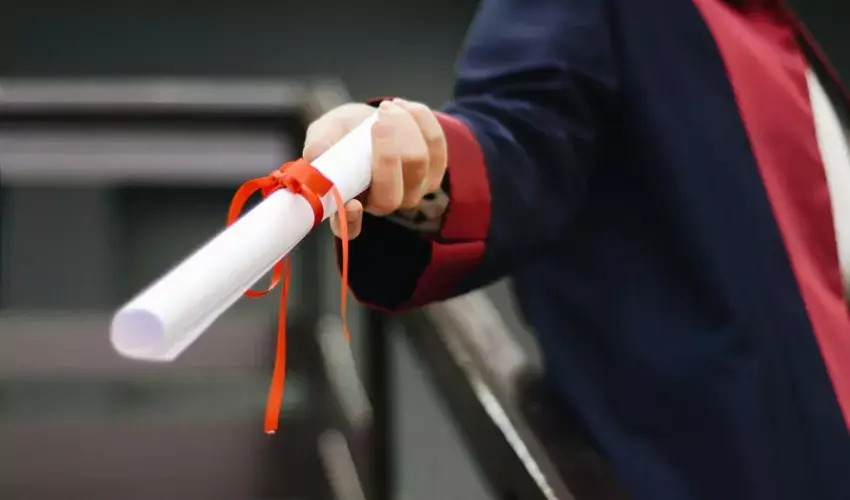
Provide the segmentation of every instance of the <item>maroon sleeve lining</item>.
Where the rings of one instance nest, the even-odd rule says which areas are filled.
[[[358,300],[370,306],[387,310],[396,310],[419,306],[452,297],[457,281],[477,266],[484,252],[486,237],[490,222],[490,190],[482,150],[468,127],[461,120],[439,112],[437,116],[444,130],[448,144],[448,177],[450,201],[440,234],[432,238],[401,227],[386,220],[365,215],[362,235],[351,242],[350,281],[351,289]],[[378,103],[386,99],[377,99],[369,102]]]
[[[450,200],[440,236],[443,241],[485,241],[489,229],[491,198],[488,176],[482,149],[468,127],[460,120],[444,113],[437,113],[437,117],[444,131],[448,145],[448,177]]]

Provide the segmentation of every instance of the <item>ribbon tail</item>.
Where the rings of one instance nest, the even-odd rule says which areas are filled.
[[[269,392],[266,408],[265,419],[265,432],[272,435],[277,431],[279,423],[279,417],[283,401],[284,393],[286,369],[286,307],[290,281],[290,259],[288,255],[283,260],[283,282],[278,320],[276,350],[271,386]]]
[[[337,218],[339,222],[341,242],[342,263],[341,264],[341,294],[340,298],[342,327],[344,331],[347,341],[350,342],[351,337],[347,322],[348,275],[349,259],[349,233],[347,219],[345,212],[344,203],[342,197],[337,188],[333,185],[331,192],[337,207]]]
[[[311,205],[314,213],[314,226],[320,224],[323,219],[324,207],[321,199],[329,190],[333,196],[338,209],[343,212],[339,218],[342,241],[341,306],[341,315],[342,325],[347,341],[350,341],[350,334],[347,324],[347,308],[349,257],[349,230],[344,211],[344,202],[339,192],[333,183],[307,162],[302,159],[297,161],[285,164],[267,177],[249,180],[240,187],[232,199],[226,224],[230,225],[238,220],[245,204],[252,195],[260,191],[265,198],[278,189],[285,188],[302,197]],[[290,284],[290,257],[286,256],[273,267],[271,283],[267,290],[249,290],[244,294],[252,298],[261,297],[270,291],[282,280],[282,288],[278,320],[274,367],[266,406],[264,427],[267,434],[273,434],[278,430],[280,414],[283,402],[286,372],[286,324],[287,316],[286,307]]]

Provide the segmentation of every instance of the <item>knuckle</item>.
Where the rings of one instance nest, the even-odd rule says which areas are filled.
[[[447,166],[445,162],[441,164],[437,165],[432,164],[430,171],[428,173],[428,178],[426,188],[426,193],[434,193],[438,191],[442,188],[442,183],[447,170]]]
[[[383,173],[378,171],[384,171],[397,168],[397,165],[399,161],[399,156],[391,151],[378,151],[374,159],[374,169],[378,174]]]
[[[398,185],[400,180],[390,172],[385,172],[384,175],[373,175],[373,181],[368,199],[368,203],[370,211],[383,215],[389,214],[397,209],[401,202],[402,186]]]
[[[442,185],[442,176],[434,176],[430,178],[428,183],[426,186],[426,193],[435,193],[441,189]]]
[[[412,102],[408,102],[407,108],[411,114],[418,115],[426,115],[432,112],[430,108],[426,105],[422,103],[418,102],[414,102],[410,101]]]
[[[408,209],[413,209],[419,206],[422,200],[422,195],[419,189],[415,189],[408,192],[403,199],[398,208],[407,210]]]
[[[386,192],[384,193],[376,194],[372,196],[369,203],[371,211],[380,215],[387,215],[397,210],[400,206],[401,200],[395,200],[393,196]]]
[[[445,142],[440,143],[442,144],[435,145],[429,148],[429,170],[436,172],[440,172],[445,170],[447,165],[448,154]]]
[[[441,130],[434,130],[427,133],[423,134],[424,139],[429,149],[433,151],[438,151],[440,150],[445,151],[446,147],[446,143],[445,138]]]
[[[375,123],[372,128],[373,137],[377,140],[382,141],[392,138],[396,127],[391,119],[384,117],[380,117]]]
[[[430,159],[426,152],[425,154],[419,154],[411,155],[405,158],[402,163],[402,172],[403,184],[406,189],[421,185],[424,178],[428,175]]]
[[[345,103],[327,112],[308,125],[306,132],[307,138],[324,136],[333,133],[343,132],[355,126],[364,120],[374,111],[370,106],[360,103]]]

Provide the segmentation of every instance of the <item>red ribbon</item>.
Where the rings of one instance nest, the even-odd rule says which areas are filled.
[[[234,223],[239,217],[247,200],[259,190],[264,198],[280,189],[287,189],[293,193],[302,196],[310,205],[314,214],[314,228],[324,220],[324,208],[321,200],[328,192],[332,193],[338,210],[343,211],[339,217],[342,248],[341,316],[346,339],[350,341],[350,334],[347,327],[346,310],[348,271],[348,230],[342,197],[331,181],[303,158],[285,164],[265,177],[252,179],[244,183],[235,193],[230,206],[227,222],[228,226]],[[273,266],[271,284],[264,290],[249,290],[244,293],[249,298],[260,298],[275,288],[282,280],[283,284],[278,319],[277,344],[272,380],[267,402],[265,418],[265,433],[274,434],[278,427],[279,416],[284,394],[286,363],[286,306],[290,280],[290,258],[287,256]]]

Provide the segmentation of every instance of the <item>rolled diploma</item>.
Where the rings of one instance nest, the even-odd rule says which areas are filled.
[[[305,199],[282,188],[275,192],[163,276],[117,311],[112,321],[110,336],[114,348],[125,357],[149,361],[172,361],[201,336],[203,332],[247,290],[285,256],[311,231],[314,221],[313,210]],[[373,115],[311,164],[336,185],[344,201],[350,200],[367,189],[371,178],[371,128],[378,116]],[[328,193],[323,199],[325,219],[337,210],[332,194]]]

